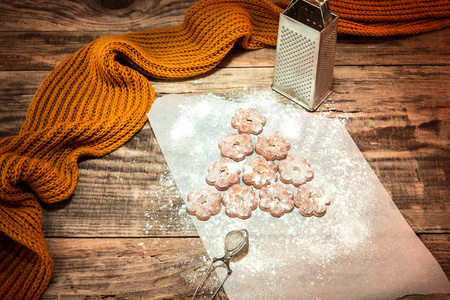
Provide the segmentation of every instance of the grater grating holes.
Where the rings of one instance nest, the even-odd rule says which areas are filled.
[[[286,27],[282,26],[280,35],[279,48],[280,53],[275,72],[275,80],[281,85],[287,88],[305,99],[310,99],[312,96],[312,87],[314,63],[314,50],[315,42],[296,32]]]
[[[318,73],[318,84],[317,88],[316,97],[320,98],[332,88],[333,74],[335,55],[335,46],[337,35],[337,25],[335,28],[331,28],[331,30],[325,37],[322,42],[322,45],[319,56]]]

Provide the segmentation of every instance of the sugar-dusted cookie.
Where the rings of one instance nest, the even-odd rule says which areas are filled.
[[[253,146],[251,137],[247,134],[232,133],[227,136],[223,138],[219,141],[219,149],[221,149],[221,153],[222,157],[227,157],[231,158],[236,161],[241,161],[245,159],[245,157],[252,154],[254,150],[254,146]]]
[[[253,108],[249,108],[245,109],[238,109],[235,113],[231,120],[232,127],[237,129],[239,133],[243,133],[252,134],[256,135],[261,133],[266,122],[266,118],[259,113],[259,111]]]
[[[218,190],[223,191],[228,189],[231,185],[236,184],[240,182],[240,172],[239,164],[231,159],[227,157],[222,157],[221,159],[213,163],[209,166],[207,171],[206,182],[211,185],[215,186]]]
[[[294,186],[298,187],[303,184],[313,179],[314,173],[310,165],[310,164],[306,158],[293,153],[289,152],[285,160],[280,161],[278,165],[278,170],[280,174],[280,180],[284,183],[288,184],[292,183]]]
[[[256,209],[258,205],[258,202],[253,188],[249,186],[244,186],[237,184],[235,184],[227,191],[223,197],[222,202],[225,206],[225,212],[228,216],[233,217],[237,217],[241,219],[246,219],[250,217],[252,213],[252,211]]]
[[[212,187],[207,186],[197,189],[199,190],[189,192],[187,196],[187,202],[186,209],[189,214],[194,215],[200,220],[205,221],[209,219],[213,215],[218,214],[221,210],[221,203],[222,197],[221,193]]]
[[[314,215],[318,217],[323,216],[326,212],[327,208],[331,202],[331,197],[327,194],[322,186],[318,184],[312,183],[307,183],[302,185],[297,189],[297,193],[294,198],[294,203],[299,209],[300,214],[307,217]]]
[[[280,217],[286,213],[291,212],[294,207],[294,193],[290,190],[280,183],[274,182],[267,186],[263,187],[259,193],[259,199],[260,197],[259,205],[260,209],[264,211],[269,211],[272,216],[276,217]]]
[[[256,153],[262,155],[266,160],[270,160],[272,161],[276,159],[280,160],[285,159],[289,150],[291,146],[290,141],[285,138],[276,131],[267,135],[263,135],[259,136],[255,148]]]
[[[253,185],[254,187],[259,189],[267,185],[271,182],[277,181],[277,167],[274,161],[267,161],[263,156],[257,156],[254,160],[245,162],[243,168],[242,179],[245,184],[249,185]]]

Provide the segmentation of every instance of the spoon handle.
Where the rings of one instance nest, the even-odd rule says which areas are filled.
[[[221,283],[217,289],[216,289],[211,298],[211,300],[212,300],[221,288],[229,276],[231,275],[232,271],[229,265],[230,258],[226,255],[224,257],[218,258],[213,258],[213,260],[198,286],[191,300],[195,300],[194,299],[198,291],[212,271],[212,268],[216,262],[220,261],[224,263],[227,268],[227,274],[225,278]]]
[[[211,298],[209,299],[212,300],[213,300],[213,299],[216,295],[218,292],[222,287],[229,276],[231,275],[232,271],[233,270],[229,269],[227,274],[226,276],[219,286],[215,291]]]
[[[209,275],[213,266],[215,261],[214,262],[215,258],[210,265],[208,269],[204,275],[201,281],[197,287],[194,294],[192,298],[192,300],[194,300],[195,297],[198,291],[203,284],[205,280]]]

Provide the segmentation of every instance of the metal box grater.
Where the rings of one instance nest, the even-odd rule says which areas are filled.
[[[318,6],[306,1],[293,0],[280,15],[273,83],[272,88],[278,92],[309,110],[313,111],[332,93],[334,64],[337,35],[338,15],[330,13],[328,0],[316,0]]]

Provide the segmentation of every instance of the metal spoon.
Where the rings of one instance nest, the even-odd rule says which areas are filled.
[[[235,230],[228,233],[225,238],[225,255],[220,258],[214,258],[210,266],[207,271],[203,277],[194,294],[191,300],[193,300],[199,289],[202,285],[211,272],[213,266],[216,262],[220,261],[226,265],[228,271],[226,276],[219,286],[212,295],[211,299],[213,299],[221,288],[229,276],[231,275],[232,271],[229,265],[231,258],[239,255],[245,251],[247,247],[249,242],[248,237],[248,233],[246,229],[242,229],[240,230]]]

